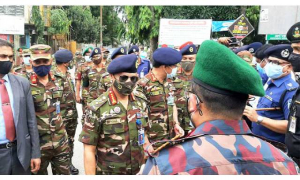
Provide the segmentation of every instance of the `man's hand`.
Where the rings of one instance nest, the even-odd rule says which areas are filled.
[[[81,103],[81,100],[80,95],[76,95],[76,101],[77,103]]]
[[[229,44],[231,41],[229,37],[220,37],[218,40],[219,43],[225,45],[225,46],[229,46]]]
[[[151,154],[155,151],[154,150],[153,146],[149,143],[145,143],[143,146],[143,149],[149,153],[150,154]]]
[[[181,137],[184,136],[184,130],[180,127],[178,123],[176,123],[174,127],[174,132],[175,130],[176,135],[180,135]]]
[[[253,122],[257,122],[258,118],[258,115],[255,109],[249,106],[246,106],[244,110],[243,115],[247,116],[249,120]]]
[[[39,158],[35,159],[31,159],[31,172],[33,173],[37,173],[40,168],[41,160],[42,159]]]

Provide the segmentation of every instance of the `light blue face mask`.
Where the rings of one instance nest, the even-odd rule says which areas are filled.
[[[176,67],[174,68],[173,68],[171,73],[169,75],[167,72],[167,78],[170,78],[168,79],[176,77],[177,71],[178,68]]]
[[[85,56],[85,61],[87,62],[91,62],[92,61],[90,57],[91,56]]]
[[[28,65],[26,66],[30,65],[30,60],[29,62],[30,58],[31,57],[24,57],[23,60],[25,65]]]
[[[265,67],[265,69],[264,67],[266,73],[269,78],[274,79],[279,78],[283,73],[283,71],[282,71],[284,67],[285,66],[281,66],[276,64],[271,63],[267,63]]]

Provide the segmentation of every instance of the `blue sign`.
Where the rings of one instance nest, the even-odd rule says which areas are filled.
[[[236,20],[230,20],[226,21],[212,21],[212,32],[228,31],[228,27]]]

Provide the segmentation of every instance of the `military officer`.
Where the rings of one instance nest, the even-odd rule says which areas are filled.
[[[112,84],[112,79],[110,77],[108,72],[104,72],[106,73],[103,73],[99,82],[100,89],[104,89],[106,92]],[[118,57],[122,57],[121,56],[127,55],[126,48],[124,47],[120,47],[116,49],[115,49],[111,55],[111,61]]]
[[[29,49],[24,49],[22,53],[22,57],[23,61],[24,64],[14,69],[15,74],[20,75],[26,78],[28,77],[26,76],[30,76],[30,73],[34,71],[33,70],[29,60],[30,60],[30,53]]]
[[[90,46],[88,49],[87,47],[83,53],[84,59],[85,57],[85,62],[81,64],[78,64],[77,70],[76,68],[75,70],[75,74],[76,92],[76,102],[82,104],[82,111],[83,113],[81,121],[83,124],[85,114],[84,114],[87,103],[87,101],[89,94],[88,90],[88,86],[83,86],[83,73],[89,68],[93,65],[93,63],[90,57],[90,53],[91,53],[93,49]],[[80,88],[82,92],[81,93],[81,98],[80,95]]]
[[[110,53],[108,49],[104,48],[101,48],[102,56],[102,61],[101,62],[105,67],[106,70],[110,62],[108,60],[109,53]]]
[[[176,76],[177,70],[177,64],[182,60],[182,55],[178,51],[168,47],[164,48],[159,48],[154,52],[153,57],[154,62],[153,65],[153,69],[137,83],[137,91],[144,94],[146,98],[147,104],[149,111],[148,118],[149,116],[149,128],[148,137],[150,142],[173,138],[175,135],[184,135],[184,131],[180,126],[178,120],[177,110],[175,102],[175,94],[174,96],[175,87],[170,83],[168,83],[167,78],[172,78]],[[160,145],[158,143],[156,147]]]
[[[78,49],[75,53],[74,61],[75,63],[75,68],[77,68],[79,64],[81,64],[85,62],[85,60],[82,55],[80,51]]]
[[[267,63],[265,67],[266,74],[270,79],[267,83],[268,86],[265,92],[266,94],[265,96],[259,99],[257,107],[258,109],[263,108],[272,108],[272,110],[267,110],[257,111],[253,108],[246,106],[244,113],[244,115],[248,117],[248,119],[252,121],[252,129],[254,134],[265,137],[265,138],[284,143],[285,134],[287,129],[289,111],[289,107],[291,103],[293,95],[294,95],[299,85],[293,80],[291,76],[292,66],[288,59],[289,55],[293,52],[292,51],[291,45],[285,44],[281,44],[270,47],[264,52],[268,58],[266,59]]]
[[[161,150],[154,156],[148,159],[142,174],[202,174],[206,175],[219,174],[223,175],[262,174],[297,174],[295,165],[291,159],[284,153],[269,143],[253,135],[250,130],[245,121],[241,120],[244,108],[249,94],[260,96],[264,96],[264,90],[259,76],[255,69],[250,66],[245,62],[240,60],[230,49],[214,41],[208,40],[202,43],[197,56],[195,68],[193,72],[193,76],[192,93],[189,94],[188,109],[193,123],[196,128],[188,137],[173,141],[168,141],[178,145]]]
[[[138,71],[137,69],[140,78],[141,78],[148,74],[151,69],[150,65],[150,63],[151,65],[150,60],[143,58],[140,57],[140,54],[139,49],[137,45],[134,45],[129,49],[128,54],[134,54],[138,56],[138,64],[139,62]]]
[[[144,155],[143,147],[150,145],[146,134],[147,124],[146,120],[147,116],[147,110],[145,101],[141,98],[143,95],[133,91],[137,81],[138,81],[137,68],[137,57],[134,55],[126,55],[117,58],[110,63],[107,69],[113,81],[113,85],[103,94],[91,103],[89,105],[85,123],[78,140],[84,143],[84,162],[86,174],[115,174],[119,175],[124,174],[136,174],[143,163]]]
[[[106,92],[106,89],[102,88],[104,86],[100,86],[99,83],[99,79],[102,77],[100,76],[106,72],[105,66],[101,63],[102,59],[101,51],[100,48],[96,48],[91,52],[90,57],[91,58],[93,63],[91,67],[87,68],[82,74],[83,83],[83,87],[88,89],[89,94],[87,99],[87,103],[89,103],[98,98],[102,93]]]
[[[186,100],[188,96],[188,92],[192,91],[191,90],[191,85],[192,75],[195,64],[197,50],[195,45],[191,43],[187,44],[185,42],[185,46],[181,46],[180,49],[180,53],[182,54],[182,58],[177,76],[174,78],[168,80],[168,82],[172,82],[175,87],[175,95],[176,99],[175,103],[177,107],[178,113],[178,120],[185,133],[186,136],[188,132],[194,128],[191,125],[190,119],[186,110]]]
[[[64,86],[65,91],[66,90],[67,95],[68,96],[64,97],[66,102],[64,107],[61,106],[61,112],[63,121],[68,135],[68,139],[70,148],[70,158],[71,162],[70,167],[70,171],[72,175],[76,175],[79,173],[78,169],[74,167],[72,163],[72,159],[74,152],[74,137],[75,135],[78,122],[77,121],[78,115],[76,107],[76,102],[74,85],[72,82],[71,74],[68,70],[69,64],[70,62],[73,58],[72,52],[68,50],[64,49],[57,51],[54,55],[57,64],[55,68],[54,69],[53,74],[57,77],[57,81]]]
[[[66,102],[65,98],[68,92],[64,88],[63,82],[59,79],[59,77],[50,72],[52,62],[51,51],[51,46],[40,44],[30,47],[31,55],[30,62],[34,70],[29,79],[31,86],[31,91],[33,98],[40,140],[41,158],[41,167],[37,174],[44,175],[48,175],[47,168],[50,162],[51,164],[53,174],[63,174],[67,175],[71,173],[69,169],[70,164],[68,138],[67,132],[63,122],[63,114],[60,107],[64,107]]]
[[[290,113],[288,119],[288,126],[285,138],[285,142],[287,146],[288,150],[288,154],[300,167],[300,103],[299,105],[300,99],[300,89],[298,88],[292,101],[290,108]],[[295,73],[296,77],[295,77],[298,84],[300,83],[299,79],[300,69],[300,22],[298,22],[295,24],[288,30],[287,35],[288,40],[292,43],[291,46],[293,47],[293,51],[289,57],[289,62],[292,64],[294,73]]]

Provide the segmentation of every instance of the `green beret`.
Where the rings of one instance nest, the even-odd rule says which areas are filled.
[[[218,43],[211,40],[207,40],[202,43],[200,48],[197,54],[196,60],[196,64],[193,73],[194,82],[207,89],[220,94],[229,95],[249,94],[259,96],[264,96],[265,94],[262,83],[261,79],[257,71],[246,62],[239,57],[228,48]]]
[[[86,53],[90,52],[91,53],[93,49],[92,47],[90,47],[86,48],[83,52],[82,55],[85,56],[85,52]]]

